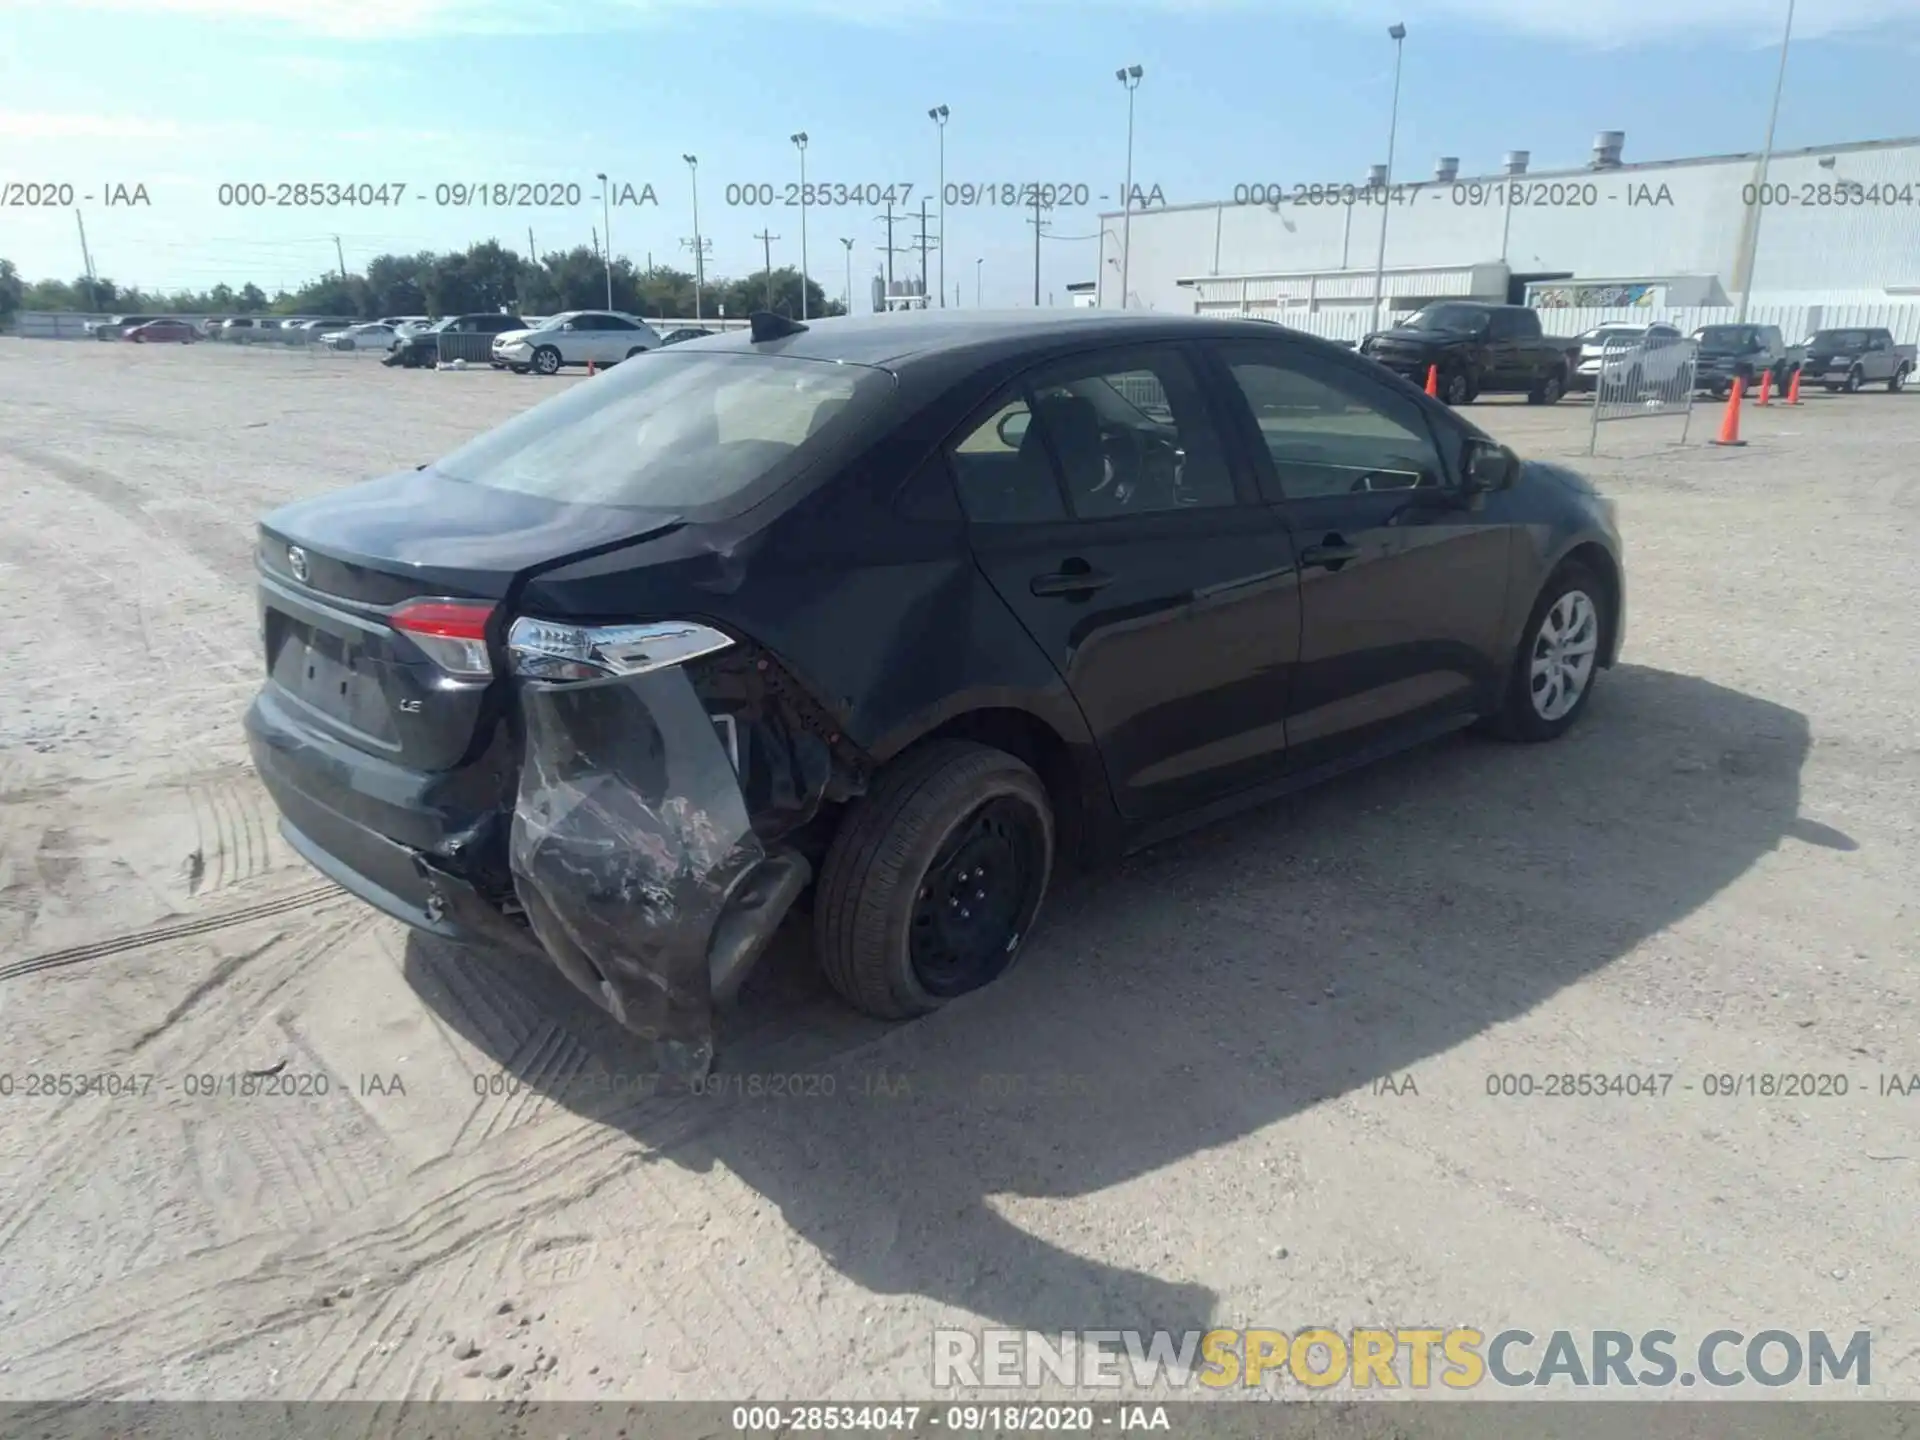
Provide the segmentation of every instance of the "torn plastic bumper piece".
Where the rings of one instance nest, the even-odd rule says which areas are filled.
[[[681,667],[585,683],[521,682],[525,748],[509,844],[511,877],[534,934],[561,972],[624,1027],[656,1044],[662,1073],[699,1079],[712,1062],[712,1007],[733,995],[809,877],[805,860],[783,849],[769,854],[753,831],[733,761],[719,730]]]

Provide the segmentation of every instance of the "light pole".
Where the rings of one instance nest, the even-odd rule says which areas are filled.
[[[807,233],[807,196],[805,156],[808,139],[806,132],[802,131],[790,137],[800,154],[800,208],[802,257],[801,278],[801,319],[806,320],[808,313],[807,296],[808,290]]]
[[[942,104],[930,109],[928,113],[937,125],[939,136],[939,166],[940,202],[939,275],[941,307],[945,308],[944,272],[945,238],[944,159],[944,132],[950,113],[946,105]]]
[[[839,237],[845,251],[846,269],[846,291],[845,312],[850,318],[852,314],[851,287],[851,254],[856,242],[854,238]]]
[[[606,272],[606,307],[610,312],[613,307],[613,300],[611,262],[612,257],[609,196],[610,186],[607,175],[601,171],[596,177],[602,182],[603,214],[603,228],[606,238],[605,268]]]
[[[702,299],[704,260],[698,215],[697,158],[694,154],[683,154],[683,160],[689,165],[691,181],[694,237],[694,250],[696,262],[696,294],[696,322],[702,318]]]
[[[1395,141],[1397,134],[1397,113],[1404,39],[1407,33],[1404,24],[1397,23],[1389,27],[1388,34],[1395,44],[1395,68],[1386,173],[1381,199],[1381,217],[1375,276],[1374,322],[1377,327],[1381,322],[1381,309],[1384,297],[1384,261],[1386,245],[1387,221],[1390,208],[1391,181]]]
[[[984,257],[976,259],[976,309],[982,308],[981,295],[981,280]]]
[[[1765,210],[1765,189],[1783,88],[1794,15],[1795,0],[1788,0],[1786,22],[1780,52],[1780,60],[1755,195],[1756,203],[1748,236],[1740,300],[1735,323],[1744,323],[1747,317],[1757,254],[1760,220]]]
[[[1130,225],[1132,184],[1131,180],[1134,130],[1134,94],[1143,75],[1143,68],[1136,64],[1116,71],[1116,76],[1128,92],[1128,121],[1126,178],[1123,193],[1123,247],[1121,309],[1127,308],[1130,259]]]

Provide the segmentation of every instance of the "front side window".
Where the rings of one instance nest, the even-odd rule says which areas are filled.
[[[1444,483],[1444,471],[1425,420],[1412,403],[1359,376],[1288,353],[1234,346],[1224,357],[1258,428],[1273,471],[1261,481],[1268,500],[1307,499],[1362,493],[1436,488]]]
[[[1208,414],[1204,395],[1182,355],[1164,350],[1124,362],[1079,361],[1056,367],[1032,379],[1033,426],[1064,481],[1068,506],[1078,519],[1098,519],[1199,507],[1233,505],[1237,498],[1222,444]]]
[[[872,367],[763,355],[709,354],[655,351],[613,370],[606,381],[556,395],[439,460],[436,469],[457,480],[562,501],[683,511],[738,503],[748,491],[775,488],[886,403],[894,384],[889,373]]]

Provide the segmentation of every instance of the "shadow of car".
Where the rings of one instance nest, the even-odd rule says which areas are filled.
[[[1006,1325],[1048,1333],[1089,1323],[1183,1331],[1208,1328],[1216,1297],[1202,1285],[1057,1247],[1002,1217],[993,1197],[1074,1198],[1129,1183],[1413,1067],[1550,1001],[1707,904],[1787,838],[1848,850],[1847,837],[1798,815],[1810,725],[1794,710],[1697,678],[1627,663],[1595,698],[1593,723],[1554,746],[1513,749],[1458,736],[1161,846],[1055,896],[1020,967],[998,985],[893,1031],[838,1007],[806,955],[805,925],[791,925],[722,1023],[714,1078],[702,1095],[634,1098],[585,1083],[593,1074],[632,1074],[642,1047],[544,964],[412,934],[404,973],[426,1006],[528,1088],[641,1142],[650,1164],[730,1172],[778,1207],[786,1223],[849,1279],[876,1293],[920,1295]],[[820,1078],[773,1096],[771,1076]],[[534,1032],[563,1016],[564,1041]],[[761,1077],[765,1099],[728,1077]]]

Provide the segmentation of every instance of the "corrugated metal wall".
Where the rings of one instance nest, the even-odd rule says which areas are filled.
[[[1817,328],[1886,327],[1901,344],[1920,344],[1920,302],[1824,306],[1751,304],[1746,323],[1779,326],[1788,344],[1798,344]],[[1603,323],[1644,324],[1662,322],[1672,324],[1686,334],[1703,325],[1734,323],[1738,310],[1730,307],[1642,307],[1591,309],[1564,308],[1541,310],[1543,328],[1551,335],[1572,337]],[[1209,306],[1203,312],[1213,316],[1239,316],[1279,323],[1327,339],[1356,343],[1374,326],[1369,311],[1256,308],[1241,310]]]
[[[1383,208],[1387,209],[1387,269],[1446,268],[1504,259],[1516,273],[1566,272],[1596,279],[1717,275],[1729,296],[1743,288],[1742,257],[1752,225],[1760,224],[1754,291],[1876,291],[1920,283],[1920,142],[1879,147],[1778,155],[1768,171],[1769,205],[1746,189],[1757,182],[1757,157],[1527,176],[1517,198],[1487,179],[1408,187],[1404,203],[1233,204],[1134,213],[1129,282],[1146,307],[1185,312],[1193,298],[1175,282],[1203,277],[1350,270],[1372,275]],[[1100,268],[1119,253],[1117,216],[1111,216]],[[1102,304],[1117,304],[1115,276],[1102,278]],[[1292,195],[1292,181],[1329,177],[1272,177]]]

